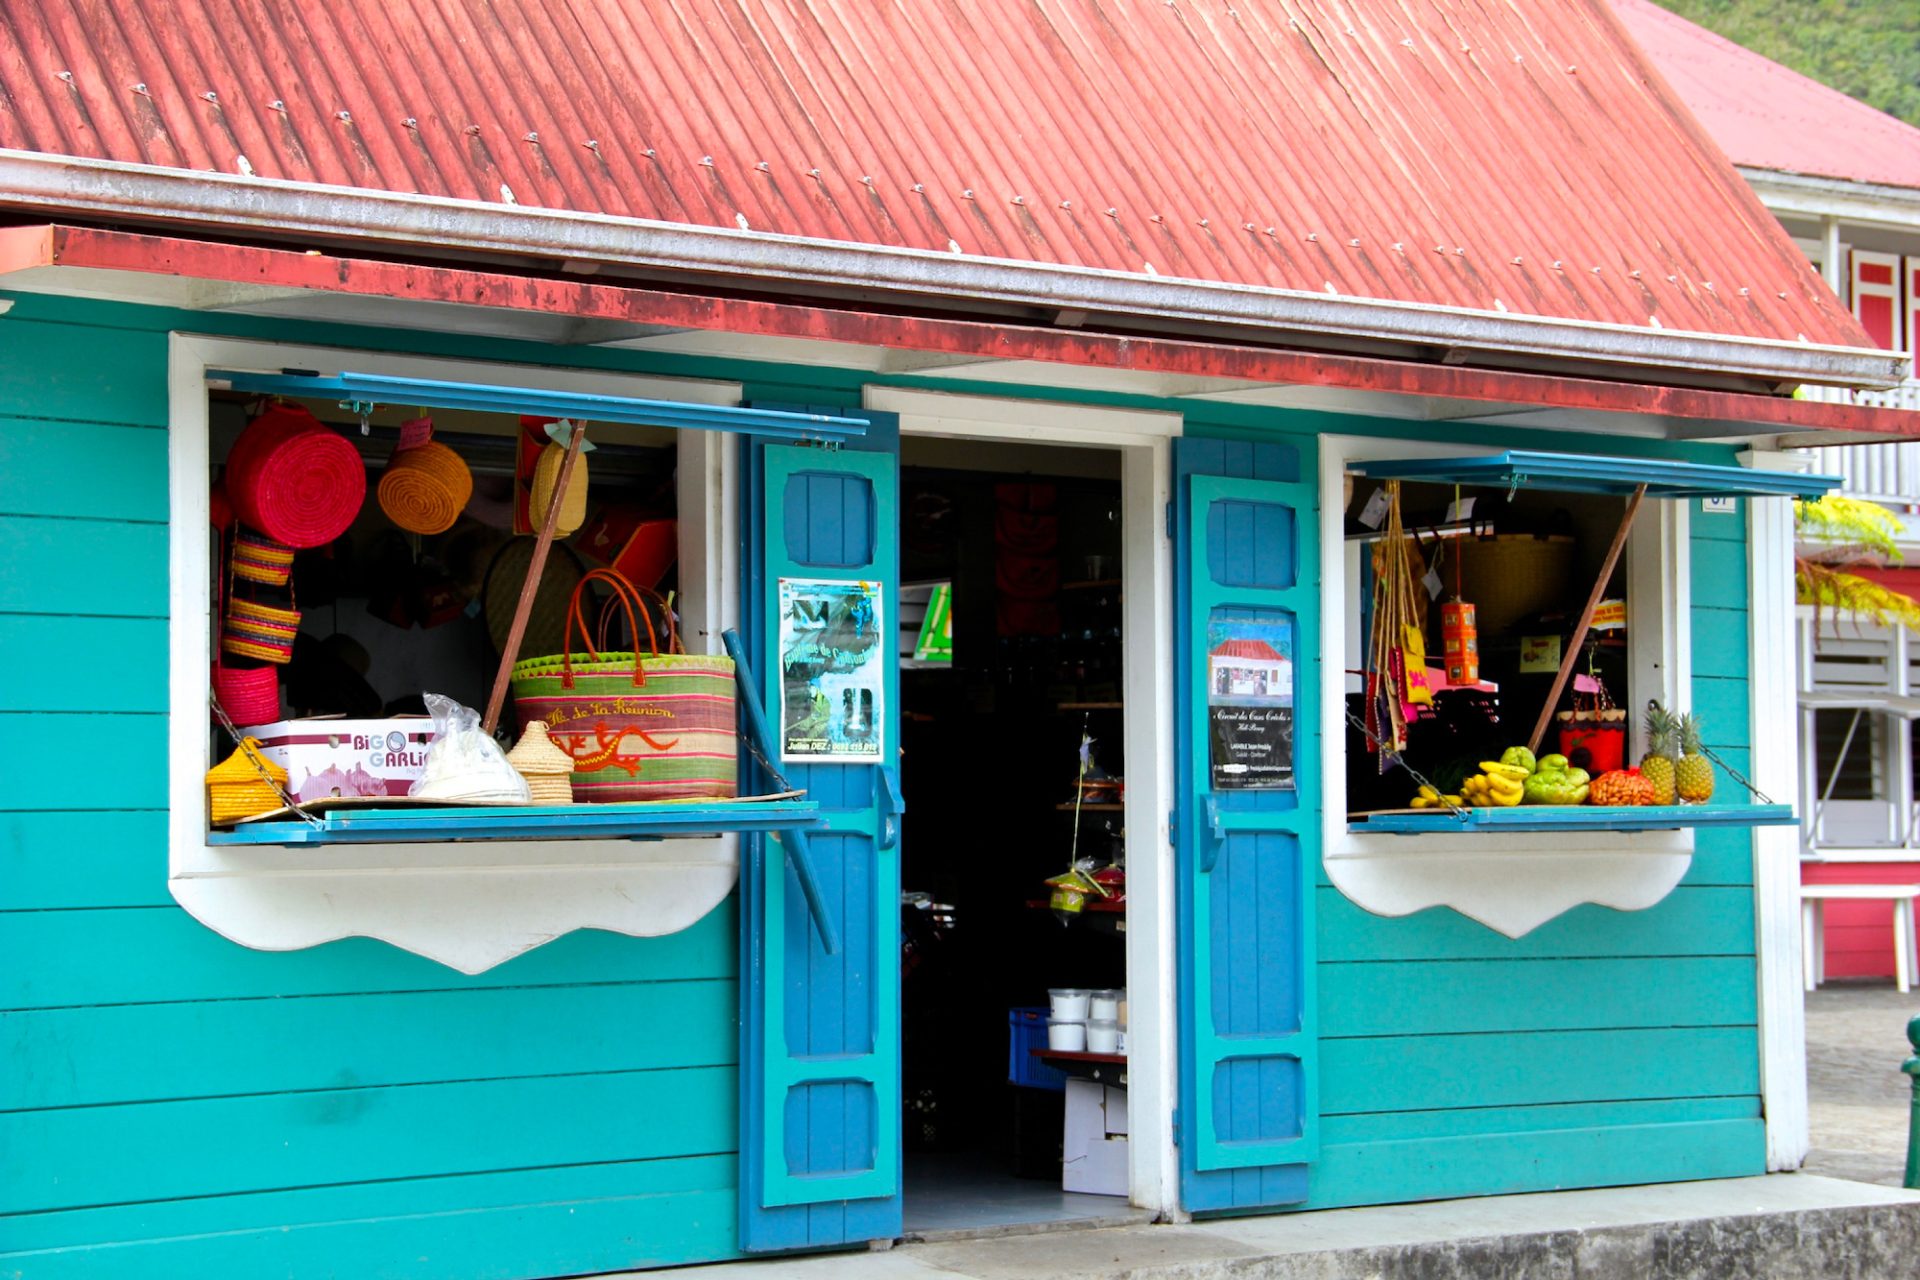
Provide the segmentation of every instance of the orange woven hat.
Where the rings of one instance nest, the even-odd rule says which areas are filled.
[[[377,498],[382,510],[395,525],[406,531],[422,534],[442,534],[454,524],[472,496],[473,480],[467,464],[450,448],[434,440],[394,454],[377,486]]]

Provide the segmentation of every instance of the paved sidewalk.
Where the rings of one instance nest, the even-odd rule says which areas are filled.
[[[1729,1180],[1502,1197],[1244,1218],[1186,1226],[1146,1225],[903,1246],[887,1251],[751,1261],[635,1275],[640,1280],[894,1280],[1254,1280],[1432,1280],[1454,1276],[1486,1280],[1719,1280],[1734,1276],[1787,1280],[1907,1280],[1920,1249],[1920,1194],[1799,1174]]]
[[[1901,996],[1890,982],[1838,980],[1806,995],[1809,1105],[1812,1150],[1804,1172],[1898,1187],[1903,1177],[1911,1086],[1899,1067],[1911,1051],[1905,1036],[1906,1021],[1920,1012],[1920,991]]]

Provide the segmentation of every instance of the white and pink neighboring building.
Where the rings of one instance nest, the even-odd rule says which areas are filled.
[[[1615,0],[1615,8],[1657,68],[1872,336],[1890,350],[1920,351],[1920,130],[1714,34],[1646,0]],[[1920,883],[1920,802],[1916,799],[1914,725],[1920,718],[1920,640],[1904,630],[1822,619],[1817,644],[1811,611],[1801,610],[1799,645],[1803,883]],[[1907,523],[1906,566],[1890,566],[1869,575],[1895,589],[1920,598],[1920,441],[1810,446],[1813,470],[1847,477],[1846,493],[1886,505]],[[1825,973],[1828,978],[1892,976],[1895,964],[1890,902],[1833,902],[1826,907]],[[1808,396],[1904,408],[1920,408],[1920,371],[1910,369],[1906,382],[1885,392],[1806,388]]]

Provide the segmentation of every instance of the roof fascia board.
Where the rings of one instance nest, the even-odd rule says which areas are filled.
[[[565,317],[577,322],[759,336],[875,348],[972,363],[1014,361],[1280,387],[1331,388],[1428,399],[1455,407],[1440,416],[1463,417],[1506,409],[1541,412],[1570,427],[1587,415],[1642,415],[1666,421],[1665,435],[1676,438],[1751,438],[1805,432],[1804,443],[1920,437],[1920,412],[1689,387],[1302,351],[1176,338],[1143,338],[947,317],[837,309],[797,303],[660,291],[624,281],[570,279],[337,256],[317,250],[223,243],[86,227],[35,225],[0,229],[0,289],[112,297],[117,288],[77,290],[43,275],[153,278],[172,287],[207,282],[287,294],[304,292]],[[193,308],[192,303],[131,296],[119,300]]]
[[[1725,336],[1272,289],[777,235],[756,232],[258,178],[0,149],[0,203],[41,212],[153,221],[288,235],[697,272],[801,286],[837,286],[961,300],[973,299],[1404,343],[1434,344],[1458,350],[1530,354],[1581,365],[1593,363],[1709,372],[1769,380],[1888,388],[1902,379],[1904,361],[1883,351]]]
[[[1814,218],[1835,217],[1844,223],[1920,233],[1920,190],[1744,167],[1739,170],[1771,212],[1780,215]]]

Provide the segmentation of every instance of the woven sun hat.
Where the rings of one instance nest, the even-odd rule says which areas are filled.
[[[394,454],[377,486],[377,498],[382,510],[396,526],[409,532],[431,535],[444,532],[456,522],[473,493],[473,479],[469,467],[454,450],[434,440]]]
[[[542,528],[552,501],[567,450],[559,444],[549,444],[542,450],[534,471],[531,488],[530,513],[535,529]],[[566,537],[578,530],[585,521],[588,484],[588,461],[583,451],[578,455],[561,504],[555,531],[555,537]]]
[[[295,557],[295,550],[253,530],[242,528],[235,532],[230,564],[234,577],[266,585],[283,586],[288,582]]]
[[[353,443],[318,421],[308,410],[294,405],[274,405],[251,422],[230,450],[224,481],[233,510],[243,523],[292,548],[310,548],[332,542],[348,529],[365,501],[366,469]]]
[[[550,739],[545,722],[533,721],[527,725],[519,742],[507,755],[507,761],[527,780],[533,804],[562,805],[574,803],[571,785],[573,760]]]

